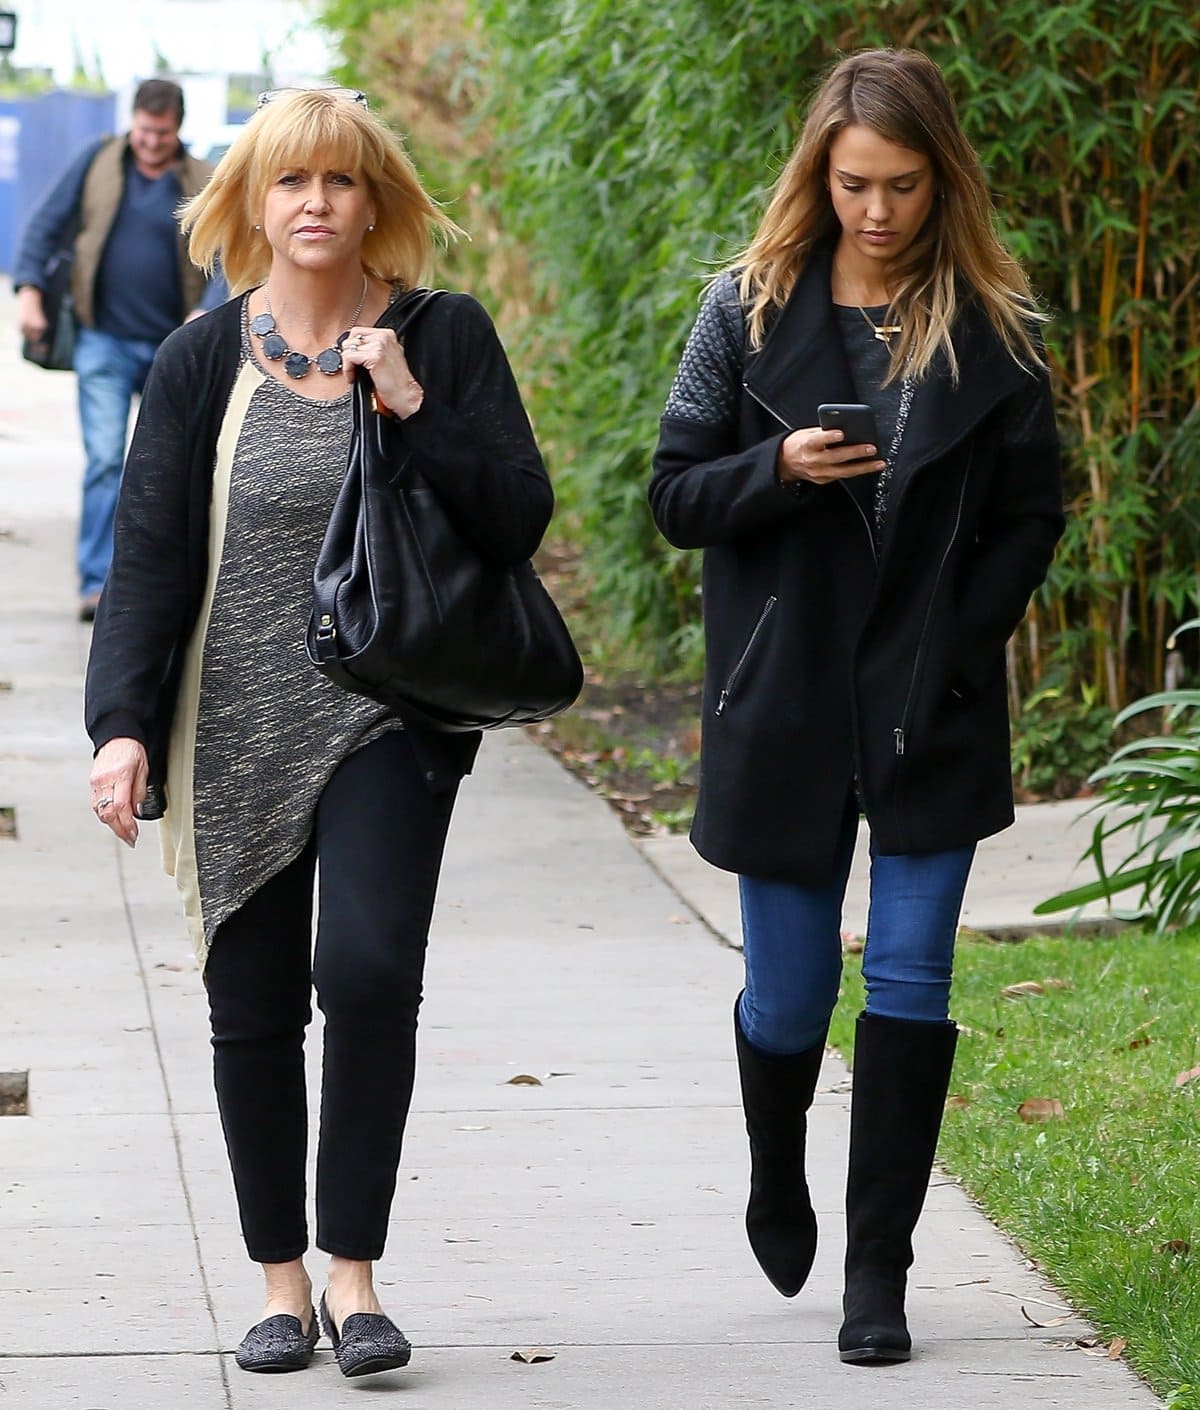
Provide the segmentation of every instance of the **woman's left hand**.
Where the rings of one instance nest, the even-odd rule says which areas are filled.
[[[342,345],[343,365],[348,382],[353,380],[355,368],[360,366],[369,370],[379,400],[397,417],[404,420],[420,408],[424,395],[423,388],[413,375],[394,329],[356,326],[351,328]]]

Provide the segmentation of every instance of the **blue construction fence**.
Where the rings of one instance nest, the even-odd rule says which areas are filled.
[[[24,226],[37,203],[65,168],[72,156],[93,139],[116,131],[115,94],[88,94],[58,90],[26,98],[0,99],[0,273],[10,273]]]

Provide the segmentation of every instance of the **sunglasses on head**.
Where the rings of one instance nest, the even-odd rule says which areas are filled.
[[[363,91],[351,88],[330,86],[313,88],[297,87],[285,87],[268,90],[258,94],[256,107],[260,109],[270,103],[297,93],[318,92],[356,103],[365,109],[369,108],[367,95]]]

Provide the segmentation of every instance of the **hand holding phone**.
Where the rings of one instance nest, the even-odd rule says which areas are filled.
[[[867,404],[823,403],[817,407],[818,423],[822,429],[827,431],[840,430],[844,436],[842,444],[848,447],[860,445],[877,447],[878,440],[873,409]],[[859,458],[872,459],[872,455]]]
[[[883,470],[886,463],[877,457],[874,417],[870,407],[865,405],[824,403],[818,407],[819,425],[796,429],[786,436],[780,445],[776,465],[776,478],[784,485],[807,483],[818,485]]]

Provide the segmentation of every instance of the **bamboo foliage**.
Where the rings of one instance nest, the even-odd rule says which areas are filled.
[[[533,408],[613,635],[636,643],[644,656],[675,665],[696,649],[696,556],[676,554],[653,534],[643,496],[659,415],[706,270],[747,239],[812,88],[839,53],[866,45],[915,44],[941,64],[990,179],[1000,224],[1055,318],[1047,334],[1065,455],[1070,525],[1050,578],[1009,654],[1014,695],[1022,701],[1052,675],[1076,703],[1085,685],[1109,711],[1162,686],[1170,629],[1196,607],[1200,553],[1200,183],[1200,20],[1192,0],[948,0],[934,11],[921,0],[742,0],[563,0],[550,11],[540,0],[464,0],[480,52],[478,76],[489,142],[460,168],[460,180],[485,192],[489,212],[528,262],[533,294],[524,381],[534,388]],[[372,1],[366,11],[430,12],[430,0]],[[334,8],[364,7],[365,0],[329,0]]]

